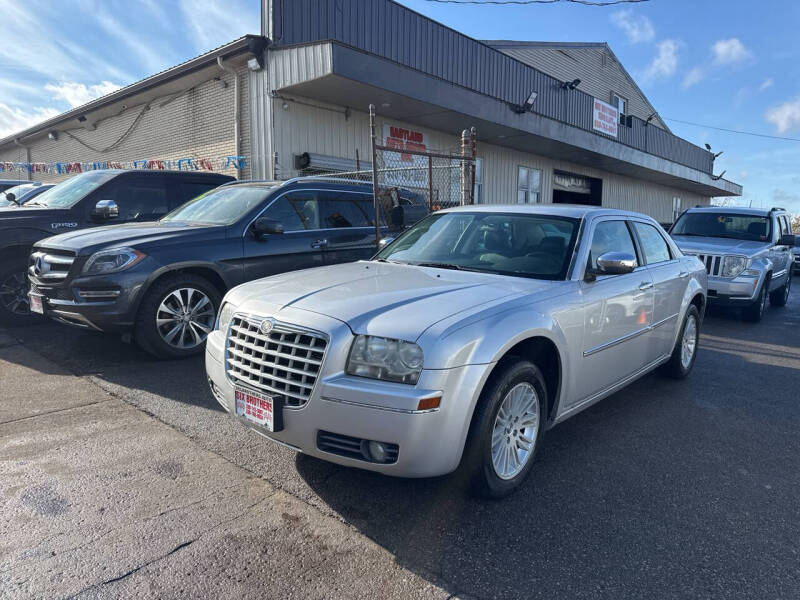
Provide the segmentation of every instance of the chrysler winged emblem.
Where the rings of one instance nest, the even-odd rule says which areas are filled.
[[[270,333],[274,326],[274,322],[270,319],[266,319],[261,322],[259,328],[261,333],[266,335]]]

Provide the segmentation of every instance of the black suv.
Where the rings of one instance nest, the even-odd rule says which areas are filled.
[[[239,182],[223,186],[195,199],[155,222],[107,227],[59,235],[37,243],[30,258],[31,307],[56,320],[92,330],[121,333],[126,340],[132,338],[145,350],[162,358],[178,358],[202,351],[204,340],[213,327],[220,301],[227,289],[244,282],[287,271],[370,258],[376,251],[372,186],[364,184],[308,178],[282,182]],[[409,191],[396,189],[380,201],[380,235],[410,225],[429,212],[420,197]]]
[[[42,193],[22,206],[0,208],[0,322],[19,324],[30,320],[26,271],[28,259],[34,242],[61,232],[114,223],[155,220],[189,200],[235,178],[221,174],[190,171],[98,170],[77,175]]]

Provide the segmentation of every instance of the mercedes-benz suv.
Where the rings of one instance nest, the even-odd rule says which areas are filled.
[[[768,300],[772,305],[782,307],[787,303],[792,282],[792,256],[791,249],[794,244],[789,213],[782,208],[763,209],[731,207],[698,207],[684,211],[669,231],[682,253],[697,256],[705,266],[708,273],[708,299],[713,303],[741,307],[743,319],[756,322],[762,319]]]

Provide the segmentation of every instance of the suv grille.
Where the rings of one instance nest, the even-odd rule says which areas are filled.
[[[696,254],[697,258],[705,265],[708,274],[714,276],[719,276],[722,266],[722,256],[712,255]]]
[[[304,406],[310,397],[320,371],[327,343],[327,339],[318,334],[283,324],[276,324],[270,332],[265,334],[260,331],[261,319],[236,316],[232,319],[226,346],[226,371],[232,382],[241,383],[283,397],[285,406],[297,408]]]
[[[45,281],[56,281],[66,279],[75,258],[74,253],[63,251],[58,251],[43,249],[43,250],[32,253],[29,260],[29,273],[38,279]]]

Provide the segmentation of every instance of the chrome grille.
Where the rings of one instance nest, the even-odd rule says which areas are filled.
[[[29,269],[30,274],[41,280],[65,280],[75,259],[75,255],[47,250],[43,250],[32,253],[29,260],[30,264]]]
[[[310,397],[321,368],[328,339],[319,334],[288,325],[277,323],[269,333],[261,333],[261,325],[264,319],[237,315],[232,319],[226,345],[226,371],[232,382],[247,385],[284,398],[284,406],[298,408],[304,406]]]
[[[705,266],[708,274],[714,276],[719,276],[722,268],[722,256],[715,255],[697,254],[696,256]]]

